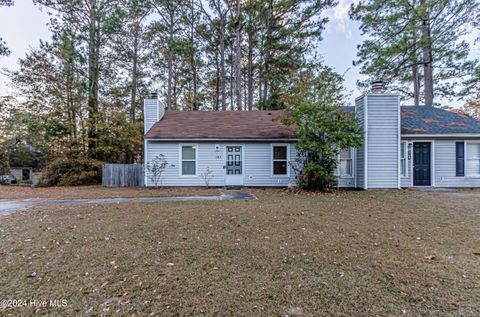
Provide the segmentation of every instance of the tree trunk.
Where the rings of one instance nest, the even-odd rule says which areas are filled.
[[[222,110],[226,110],[226,93],[225,76],[226,78],[225,69],[225,18],[221,12],[220,14],[219,36],[220,44],[220,84],[221,98],[221,102]]]
[[[74,47],[72,42],[72,38],[70,33],[64,33],[65,38],[63,40],[65,44],[63,48],[67,51],[66,54],[65,70],[66,74],[66,97],[67,109],[69,122],[69,126],[70,138],[75,139],[77,134],[76,127],[76,113],[74,99],[74,89],[73,91],[74,83]]]
[[[169,32],[169,41],[167,57],[168,76],[167,81],[167,109],[170,110],[172,109],[172,88],[173,68],[173,58],[172,47],[171,47],[173,40],[174,24],[173,17],[174,16],[170,15]]]
[[[419,106],[419,95],[420,91],[419,90],[419,86],[418,69],[417,64],[414,64],[412,67],[412,78],[413,82],[414,98],[414,104],[415,106]]]
[[[248,72],[247,77],[247,106],[249,111],[253,110],[252,109],[253,101],[253,39],[252,30],[249,30],[248,35],[248,58],[247,56],[248,61],[247,72]],[[249,15],[249,23],[251,23],[251,18]]]
[[[230,110],[235,110],[234,99],[234,86],[233,82],[234,76],[235,70],[234,72],[235,67],[234,63],[235,65],[233,54],[233,47],[231,47],[229,54],[230,63],[230,67],[229,86],[230,106]]]
[[[271,52],[270,48],[272,33],[271,20],[270,22],[272,11],[272,1],[270,1],[268,13],[267,15],[266,38],[264,45],[265,52],[264,55],[264,71],[263,69],[264,76],[268,74],[269,70],[269,65],[271,56]],[[263,83],[263,93],[262,102],[265,106],[267,101],[269,90],[268,81],[265,77]]]
[[[235,36],[235,90],[237,106],[237,110],[242,110],[242,93],[241,89],[242,85],[241,80],[241,46],[240,48],[241,40],[241,13],[240,0],[236,0]]]
[[[428,9],[425,9],[427,16],[422,19],[421,31],[422,37],[422,55],[423,59],[424,81],[425,105],[428,106],[432,106],[434,97],[433,93],[433,77],[432,54],[432,45],[429,15]],[[421,0],[421,5],[425,6],[425,0]]]
[[[87,102],[88,108],[88,152],[89,150],[88,156],[95,159],[97,155],[96,150],[96,146],[98,138],[97,128],[98,106],[98,76],[99,74],[98,69],[99,65],[98,46],[98,25],[96,7],[96,0],[90,0],[90,9],[89,16],[90,20],[89,27],[88,54],[88,98]]]
[[[214,110],[218,111],[219,109],[219,105],[220,85],[220,77],[219,60],[218,51],[215,50],[215,55],[216,71],[215,90],[215,99]]]
[[[134,33],[133,53],[132,60],[132,76],[131,90],[130,113],[130,122],[133,123],[135,122],[136,102],[136,98],[138,82],[138,48],[139,26],[140,22],[136,21]]]
[[[258,85],[258,98],[259,110],[263,110],[263,105],[262,98],[263,94],[262,90],[263,76],[263,71],[264,51],[264,40],[262,40],[262,42],[260,46],[260,59],[259,63]]]
[[[191,52],[190,59],[192,75],[193,89],[193,98],[192,102],[193,106],[193,110],[198,110],[197,93],[197,71],[195,57],[195,44],[194,40],[195,32],[195,19],[194,4],[194,0],[192,0],[191,3],[191,25],[190,32]]]
[[[177,109],[177,103],[176,105],[177,99],[177,93],[178,73],[176,68],[174,69],[172,69],[173,76],[172,81],[172,86],[171,103],[173,108]]]

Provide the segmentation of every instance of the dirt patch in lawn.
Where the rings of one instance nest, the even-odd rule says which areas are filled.
[[[39,188],[15,186],[0,186],[0,199],[28,199],[32,198],[55,199],[91,199],[114,198],[147,197],[195,196],[216,195],[220,195],[221,191],[217,188],[212,188],[208,189],[204,188],[192,187],[161,188],[157,189],[151,188],[108,188],[100,186],[44,187],[46,188]]]
[[[341,192],[335,195],[295,194],[274,190],[253,190],[258,200],[246,202],[170,202],[143,204],[111,204],[37,207],[27,212],[5,216],[0,221],[0,298],[32,300],[66,299],[66,307],[36,308],[38,314],[63,316],[67,315],[106,316],[128,315],[199,316],[480,316],[480,224],[479,199],[409,191],[393,191]],[[34,307],[4,309],[0,313],[18,315],[33,313]]]

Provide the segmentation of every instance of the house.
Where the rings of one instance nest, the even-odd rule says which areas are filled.
[[[354,107],[344,107],[345,111],[353,111],[364,129],[364,145],[360,148],[345,149],[340,152],[338,178],[340,187],[371,189],[376,188],[394,188],[424,186],[443,187],[480,187],[480,122],[466,116],[434,107],[420,106],[400,106],[400,96],[373,92],[357,98]],[[204,186],[205,171],[210,171],[210,186],[284,187],[295,183],[295,174],[290,163],[296,159],[295,143],[297,139],[295,127],[283,125],[280,119],[282,111],[168,111],[155,99],[147,99],[144,104],[145,124],[144,149],[146,162],[151,162],[158,154],[163,154],[168,163],[162,175],[161,186]],[[147,170],[144,181],[147,186],[154,186]]]
[[[10,167],[9,183],[12,184],[20,184],[18,183],[25,184],[38,185],[42,174],[36,166],[26,166],[22,167]]]

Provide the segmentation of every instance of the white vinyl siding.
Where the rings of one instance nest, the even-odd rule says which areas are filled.
[[[289,183],[295,184],[295,175],[290,163],[296,160],[296,151],[294,145],[290,144],[288,147],[289,154],[287,167],[288,173],[287,175],[273,175],[273,167],[272,163],[273,153],[273,144],[270,143],[246,143],[244,149],[244,186],[251,186],[282,187],[288,186]],[[276,146],[282,144],[274,144]]]
[[[439,187],[480,187],[480,176],[475,177],[471,176],[460,177],[456,176],[456,142],[462,141],[464,140],[435,140],[435,168],[434,172],[435,178],[435,185]],[[465,149],[470,142],[472,141],[465,141]],[[467,168],[465,174],[467,176]]]
[[[212,142],[199,142],[197,145],[196,155],[197,159],[196,166],[196,175],[181,175],[181,156],[180,144],[177,142],[168,142],[152,141],[146,140],[146,160],[151,161],[157,154],[164,154],[167,161],[168,165],[162,175],[162,186],[205,186],[205,183],[201,175],[208,169],[212,171],[212,178],[210,182],[210,186],[224,186],[226,170],[225,167],[225,148],[228,143]],[[288,175],[272,175],[272,143],[262,142],[237,143],[229,142],[228,145],[238,145],[243,146],[244,152],[243,164],[244,186],[251,186],[270,187],[278,186],[283,187],[288,186],[289,182],[295,184],[295,174],[288,163]],[[289,161],[295,160],[296,156],[296,151],[293,144],[284,143],[288,146],[288,155]],[[149,178],[147,172],[146,179],[147,186],[154,186]],[[186,143],[182,143],[181,145],[187,145]]]
[[[367,170],[367,181],[368,188],[399,188],[399,114],[400,109],[398,96],[378,95],[368,95],[367,108],[368,139]]]
[[[158,121],[159,112],[158,105],[158,100],[154,99],[146,99],[144,102],[144,133],[148,132],[153,125]]]
[[[357,148],[355,157],[355,161],[356,161],[354,165],[356,170],[356,185],[359,188],[364,188],[365,184],[365,144],[362,145],[364,146]],[[361,127],[364,128],[366,123],[365,120],[364,104],[365,102],[364,97],[360,97],[355,100],[355,114],[358,121]],[[366,139],[366,131],[364,131],[364,139]],[[353,183],[351,187],[355,186]]]
[[[193,175],[189,175],[181,176],[181,161],[180,146],[178,142],[159,142],[146,140],[146,146],[147,152],[145,156],[146,161],[151,161],[157,154],[164,154],[168,164],[162,175],[162,186],[206,186],[201,174],[208,169],[212,171],[212,178],[210,182],[210,186],[224,186],[224,177],[225,173],[223,155],[224,148],[222,144],[218,149],[214,148],[217,143],[198,143],[196,156],[197,156],[197,176]],[[147,171],[146,178],[146,182],[147,186],[154,186],[151,181]]]
[[[435,146],[431,150],[434,151],[434,162],[432,162],[432,173],[434,177],[434,185],[437,187],[480,187],[480,175],[476,176],[468,176],[467,166],[465,176],[456,176],[456,142],[465,142],[465,149],[466,153],[468,144],[478,143],[480,140],[473,141],[460,139],[454,140],[442,140],[437,139],[434,140]],[[412,187],[412,177],[411,172],[413,168],[412,155],[407,158],[407,168],[409,174],[407,178],[401,178],[401,187]],[[408,141],[414,142],[416,139],[408,139]],[[429,141],[422,138],[421,141]]]
[[[366,189],[375,188],[397,188],[401,185],[399,184],[400,166],[400,111],[399,98],[397,95],[379,94],[368,94],[356,99],[356,112],[359,123],[363,125],[365,135],[363,147],[358,149],[357,154],[357,187]]]

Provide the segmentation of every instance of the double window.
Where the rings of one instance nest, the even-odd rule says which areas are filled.
[[[274,145],[273,148],[273,175],[288,175],[288,146],[286,145]]]
[[[181,175],[184,176],[195,176],[196,174],[196,158],[197,146],[195,145],[182,145],[181,148]]]
[[[400,160],[401,176],[403,177],[407,177],[408,173],[407,175],[407,142],[401,142],[400,156]]]

